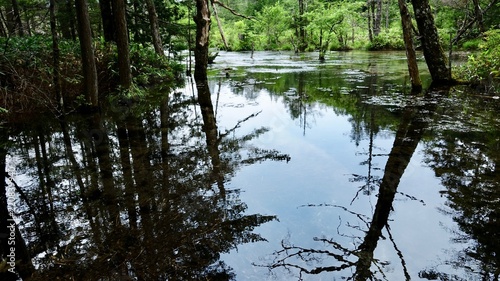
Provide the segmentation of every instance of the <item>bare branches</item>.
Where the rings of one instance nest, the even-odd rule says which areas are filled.
[[[212,4],[216,4],[222,7],[230,12],[234,15],[240,17],[250,20],[255,19],[252,17],[246,16],[241,14],[237,12],[233,9],[227,6],[221,2],[217,0],[211,0]]]
[[[238,128],[239,128],[241,124],[254,117],[258,116],[262,111],[258,111],[260,112],[254,113],[252,114],[243,119],[238,121],[234,127],[221,134],[220,133],[219,139],[221,139],[237,129]]]
[[[459,41],[462,37],[474,24],[479,19],[475,16],[468,22],[464,21],[462,27],[457,31],[457,35],[453,38],[452,43],[455,44]],[[493,7],[497,4],[498,0],[492,0],[489,5],[485,8],[481,10],[481,17],[485,17],[483,16]]]

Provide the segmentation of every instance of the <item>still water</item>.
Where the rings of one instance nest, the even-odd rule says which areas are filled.
[[[25,251],[18,250],[17,256],[31,255],[33,264],[19,263],[17,269],[22,275],[34,271],[34,280],[299,280],[497,280],[500,273],[500,191],[499,187],[500,165],[500,101],[495,96],[463,87],[431,88],[428,82],[421,93],[410,92],[404,52],[331,52],[324,63],[319,62],[315,53],[297,56],[292,53],[265,52],[247,53],[221,52],[211,67],[207,90],[197,94],[194,82],[187,78],[184,87],[156,92],[146,102],[115,99],[99,114],[54,118],[46,117],[5,128],[0,156],[6,160],[7,190],[15,199],[7,201],[19,228],[18,244],[26,243]],[[420,66],[424,82],[429,80],[422,60]]]

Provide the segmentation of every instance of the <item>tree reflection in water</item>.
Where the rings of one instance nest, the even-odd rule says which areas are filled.
[[[471,277],[461,280],[471,280],[476,276],[475,280],[499,280],[500,270],[500,157],[499,137],[500,127],[498,121],[498,114],[500,110],[498,103],[490,101],[486,98],[471,98],[465,97],[462,102],[463,108],[458,108],[459,112],[445,112],[449,115],[455,115],[467,121],[460,123],[462,127],[456,128],[452,124],[439,128],[435,131],[438,136],[435,141],[427,143],[425,148],[426,162],[433,169],[445,188],[442,193],[448,200],[446,206],[440,210],[446,214],[450,215],[457,224],[458,228],[450,229],[454,242],[462,244],[464,249],[452,255],[446,262],[457,268],[463,268],[470,273]],[[438,265],[420,272],[419,276],[428,279],[447,278],[451,280],[460,280],[455,274],[440,270]],[[464,110],[471,108],[475,110]]]
[[[26,241],[36,269],[30,280],[232,280],[236,275],[218,256],[235,248],[238,244],[266,240],[253,232],[254,228],[276,218],[269,215],[245,214],[246,206],[239,198],[239,189],[226,189],[225,185],[241,166],[265,160],[289,160],[288,156],[273,150],[259,150],[248,143],[268,130],[261,128],[241,137],[229,136],[239,126],[219,135],[208,90],[199,94],[203,122],[192,116],[192,100],[173,92],[159,103],[133,102],[117,103],[113,110],[88,116],[67,116],[56,120],[32,123],[10,128],[11,146],[4,146],[3,159],[7,154],[16,166],[7,168],[18,175],[21,197],[15,208],[20,221],[19,227]],[[6,212],[2,211],[2,223],[7,220]],[[6,250],[2,247],[2,255],[6,257]]]
[[[388,222],[394,199],[401,178],[436,109],[438,103],[436,100],[448,93],[449,88],[430,88],[423,97],[416,96],[403,109],[401,119],[390,154],[384,169],[384,174],[380,182],[376,206],[372,218],[350,211],[346,206],[326,205],[321,206],[338,207],[359,219],[366,229],[354,225],[358,224],[348,224],[351,228],[364,232],[364,236],[352,237],[356,246],[352,247],[342,244],[333,239],[315,237],[314,240],[324,243],[327,248],[323,249],[306,248],[294,245],[287,241],[283,241],[281,250],[275,252],[273,262],[267,265],[270,269],[281,268],[298,271],[300,280],[306,274],[319,274],[325,272],[338,272],[350,269],[353,273],[346,277],[349,280],[374,280],[378,274],[385,278],[383,267],[388,264],[374,257],[374,252],[379,241],[383,236],[382,232],[384,227],[401,261],[404,273],[404,279],[410,280],[403,254],[398,248],[392,236]],[[329,260],[330,264],[325,265]]]

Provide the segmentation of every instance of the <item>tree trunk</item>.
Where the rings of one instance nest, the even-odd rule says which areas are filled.
[[[428,0],[412,0],[415,17],[419,31],[425,59],[433,81],[437,83],[451,83],[451,71],[448,66],[448,60],[442,47],[440,44],[440,40]]]
[[[153,0],[146,0],[146,2],[150,24],[152,35],[152,42],[156,53],[162,56],[164,56],[165,55],[160,35],[159,30],[158,18],[155,5],[154,4]]]
[[[6,21],[2,10],[0,6],[0,36],[5,37],[7,37],[9,33],[8,32],[7,26],[7,21]]]
[[[59,68],[60,60],[60,53],[58,44],[59,42],[58,36],[56,28],[55,4],[55,0],[50,0],[49,2],[50,20],[50,24],[52,39],[53,66],[53,78],[54,90],[57,102],[57,107],[63,108],[63,100],[61,95],[60,74],[60,66]]]
[[[475,17],[477,22],[478,28],[481,33],[484,33],[486,30],[484,26],[483,15],[480,5],[479,0],[473,0]]]
[[[375,11],[373,25],[373,32],[375,37],[379,35],[381,30],[382,14],[382,0],[373,0],[375,1],[374,4]]]
[[[196,30],[195,57],[195,69],[194,76],[197,86],[201,83],[207,83],[207,76],[208,54],[209,34],[211,21],[210,18],[210,13],[208,5],[208,0],[196,0],[197,13],[196,14],[194,20],[196,24]]]
[[[19,5],[17,1],[18,0],[11,0],[12,2],[13,21],[14,22],[15,30],[16,30],[18,35],[20,36],[24,36],[24,30],[22,24],[21,18],[19,10]]]
[[[398,0],[398,3],[400,11],[402,24],[403,34],[406,52],[408,68],[412,86],[412,89],[417,90],[421,90],[422,84],[419,74],[415,51],[414,46],[412,35],[412,28],[411,17],[407,8],[405,0]]]
[[[304,0],[299,0],[299,12],[298,21],[299,19],[298,26],[299,40],[298,51],[303,53],[306,49],[307,45],[305,38],[306,37],[305,24],[304,16],[305,10],[305,5]]]
[[[100,10],[102,23],[103,33],[104,40],[107,42],[115,42],[115,35],[113,21],[113,16],[111,0],[100,0],[99,3]]]
[[[98,105],[98,84],[96,66],[94,52],[92,45],[92,39],[89,15],[86,0],[76,0],[75,5],[77,13],[78,31],[82,57],[83,79],[83,86],[86,97],[89,104],[94,107]]]
[[[372,1],[374,0],[368,0],[367,3],[367,11],[366,9],[367,15],[367,21],[368,27],[369,41],[372,42],[373,40],[372,23]]]
[[[125,7],[125,2],[122,0],[112,0],[112,4],[114,21],[114,25],[116,32],[116,40],[118,56],[118,69],[120,82],[120,86],[124,89],[129,89],[132,83],[132,79],[130,66],[129,49],[128,34],[126,18]]]

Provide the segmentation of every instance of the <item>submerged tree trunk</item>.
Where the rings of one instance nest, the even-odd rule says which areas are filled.
[[[98,105],[98,84],[96,66],[94,52],[92,45],[92,39],[89,15],[86,0],[76,0],[75,3],[77,13],[78,33],[80,43],[82,59],[83,79],[83,86],[85,95],[88,103],[94,107]]]
[[[442,47],[440,44],[440,40],[428,0],[412,0],[412,3],[418,28],[420,35],[424,56],[433,81],[437,83],[449,83],[452,81],[451,76],[451,71],[448,65],[448,60]]]
[[[412,35],[412,27],[411,18],[405,0],[398,0],[398,3],[400,11],[402,24],[403,34],[406,52],[408,68],[412,86],[412,89],[416,90],[420,90],[422,87],[422,83],[420,78],[419,73],[416,57]]]

